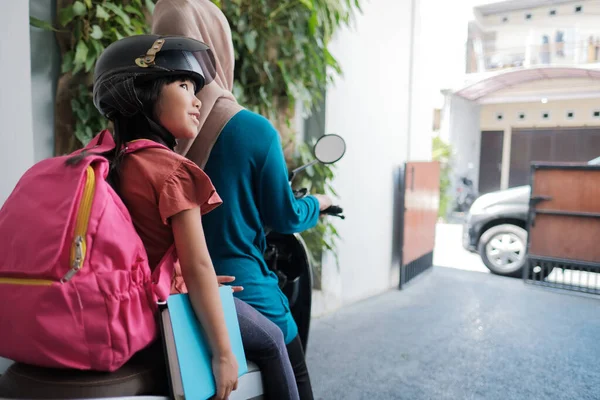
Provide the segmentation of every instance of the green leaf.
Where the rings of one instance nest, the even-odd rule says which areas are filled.
[[[299,2],[305,6],[310,10],[312,11],[314,8],[313,1],[309,0],[299,0]]]
[[[90,36],[94,39],[98,40],[102,38],[103,36],[104,35],[102,30],[99,25],[93,25],[92,27],[92,31],[90,34]]]
[[[86,72],[90,72],[94,66],[97,59],[96,55],[92,54],[87,58],[87,59],[85,63],[85,70]]]
[[[74,56],[74,52],[72,51],[68,51],[64,56],[62,62],[61,69],[61,73],[66,73],[71,70],[72,70],[73,66]]]
[[[95,51],[96,55],[100,55],[104,50],[104,48],[100,42],[96,41],[91,41],[91,43]]]
[[[131,14],[134,14],[143,19],[144,17],[143,13],[138,9],[130,5],[128,5],[125,7],[125,11]]]
[[[256,50],[256,39],[258,35],[259,34],[255,31],[251,31],[244,34],[244,42],[249,52],[252,53]]]
[[[112,3],[105,3],[104,6],[106,8],[113,12],[116,15],[121,18],[125,26],[131,25],[131,21],[129,16],[119,7]]]
[[[145,3],[146,7],[150,13],[151,14],[153,14],[155,6],[154,2],[151,0],[145,0]]]
[[[96,10],[96,16],[98,19],[102,19],[106,21],[110,19],[110,15],[107,12],[101,5],[97,5]]]
[[[73,8],[74,7],[71,6],[64,8],[59,11],[59,21],[60,25],[64,27],[70,23],[73,19],[75,17],[75,13],[73,12]]]
[[[310,18],[308,22],[308,27],[310,35],[315,35],[318,24],[318,17],[317,13],[313,11]]]
[[[74,75],[75,75],[81,71],[84,67],[84,65],[82,64],[73,63],[74,66],[71,72],[73,76]]]
[[[80,40],[77,44],[76,48],[75,53],[74,63],[76,64],[83,65],[86,61],[89,49],[83,40]]]
[[[93,137],[93,132],[91,128],[92,127],[86,126],[85,131],[85,139],[88,143]]]
[[[92,4],[92,0],[85,0],[85,4],[89,10],[90,9],[91,9],[93,5]]]
[[[31,26],[42,29],[48,31],[56,31],[58,30],[54,28],[50,22],[44,21],[40,19],[30,16],[29,18]]]
[[[123,29],[127,35],[128,36],[132,36],[136,34],[135,30],[128,26],[123,26]]]
[[[72,7],[74,15],[78,16],[82,16],[86,14],[87,10],[86,11],[86,6],[80,1],[75,1]]]
[[[78,101],[76,99],[72,99],[70,103],[71,103],[71,108],[74,113],[78,112],[80,110],[80,106]]]
[[[270,64],[268,61],[264,61],[263,64],[263,69],[267,76],[270,82],[274,82],[274,78],[270,70]]]

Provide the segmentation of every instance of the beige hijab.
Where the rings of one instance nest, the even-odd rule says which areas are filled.
[[[189,37],[206,43],[213,51],[216,61],[216,75],[214,81],[207,85],[197,94],[202,103],[200,121],[200,131],[196,139],[180,140],[177,145],[176,151],[185,156],[203,168],[208,160],[211,150],[223,128],[233,116],[243,109],[237,102],[232,93],[234,77],[234,65],[235,59],[230,27],[224,15],[219,8],[208,0],[159,0],[156,4],[153,17],[152,33],[162,35],[176,35]]]

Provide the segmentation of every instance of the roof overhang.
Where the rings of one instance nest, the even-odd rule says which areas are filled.
[[[540,67],[536,68],[521,68],[514,70],[505,70],[491,76],[488,76],[469,84],[453,93],[468,100],[481,102],[487,96],[500,90],[526,83],[540,80],[559,79],[567,79],[571,78],[580,79],[596,79],[600,80],[600,70],[574,67]]]

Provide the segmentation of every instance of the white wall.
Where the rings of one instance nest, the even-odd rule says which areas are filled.
[[[411,54],[407,54],[410,58],[412,65],[410,81],[411,88],[408,94],[410,98],[410,115],[409,142],[407,146],[407,161],[430,161],[432,154],[433,120],[433,111],[436,105],[434,82],[430,77],[439,69],[435,59],[435,54],[432,50],[437,44],[431,41],[431,37],[422,33],[435,28],[430,19],[420,18],[423,14],[422,9],[427,6],[423,0],[414,1],[414,9],[413,13],[414,21],[413,48]]]
[[[30,45],[29,40],[29,7],[26,1],[16,1],[12,2],[4,1],[0,6],[0,24],[4,33],[0,37],[0,119],[2,126],[0,133],[0,199],[0,205],[4,203],[20,176],[34,162],[33,135],[31,113]],[[11,362],[0,357],[0,375],[6,369]]]
[[[33,164],[34,158],[31,94],[30,44],[29,31],[29,6],[27,1],[2,1],[0,5],[0,24],[3,33],[0,38],[0,119],[2,126],[0,133],[0,168],[2,172],[0,180],[0,205],[4,202],[25,170]]]
[[[347,218],[336,225],[342,238],[338,246],[340,266],[339,273],[333,260],[324,260],[323,287],[330,307],[359,300],[398,285],[398,272],[392,270],[392,233],[393,171],[405,160],[408,135],[407,126],[411,12],[409,0],[372,0],[363,3],[363,14],[357,16],[354,28],[339,31],[332,44],[332,52],[341,64],[345,74],[327,92],[326,132],[341,134],[347,141],[347,154],[338,164],[335,186]]]
[[[42,30],[34,27],[30,27],[31,59],[32,106],[34,117],[33,122],[34,144],[34,162],[53,156],[54,152],[54,112],[56,84],[60,71],[60,55],[54,32]],[[52,21],[56,5],[54,0],[30,0],[30,15],[46,21]]]
[[[558,127],[569,127],[600,126],[600,117],[594,116],[594,112],[600,112],[600,93],[598,98],[560,101],[549,101],[545,104],[539,102],[495,104],[481,105],[481,130],[502,130],[506,125],[515,128]],[[542,119],[544,113],[549,113],[549,119]],[[568,118],[567,112],[573,112],[573,118]],[[524,119],[519,118],[520,113],[526,114]],[[502,120],[498,120],[497,115],[502,113]]]
[[[448,131],[453,152],[452,169],[452,175],[451,182],[453,191],[459,176],[467,176],[474,181],[476,189],[478,185],[481,136],[480,123],[480,105],[476,103],[455,95],[449,95],[449,117],[447,120],[449,124]],[[471,164],[472,169],[468,168]]]

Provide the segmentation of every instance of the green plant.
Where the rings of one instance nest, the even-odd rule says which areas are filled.
[[[235,87],[234,92],[239,101],[247,107],[268,117],[273,121],[281,121],[281,112],[293,110],[295,102],[302,101],[306,110],[310,110],[322,98],[322,94],[335,75],[341,74],[341,69],[337,61],[327,49],[333,34],[340,26],[349,22],[354,8],[359,8],[359,0],[220,0],[212,0],[216,5],[220,7],[230,22],[236,55]],[[284,122],[290,122],[288,117]]]
[[[355,10],[360,11],[360,0],[212,0],[224,12],[231,26],[236,58],[234,95],[246,107],[268,117],[280,131],[289,167],[299,166],[312,160],[311,147],[301,143],[294,151],[295,135],[291,127],[295,104],[301,102],[305,110],[311,110],[319,106],[328,85],[342,72],[340,65],[328,49],[331,38],[337,29],[350,23]],[[316,227],[302,233],[316,268],[315,280],[316,288],[320,287],[321,258],[324,249],[331,250],[335,255],[336,241],[339,236],[330,218],[320,219]],[[335,195],[331,182],[334,176],[334,168],[318,163],[300,175],[294,183],[294,187],[307,187],[311,193],[327,193]]]
[[[324,250],[329,250],[334,254],[337,264],[336,242],[340,237],[335,227],[331,222],[330,217],[320,219],[317,225],[312,229],[302,232],[301,235],[305,242],[309,250],[313,265],[315,269],[315,280],[314,284],[316,288],[321,289],[320,281],[322,266],[322,256]],[[292,183],[293,189],[307,188],[310,194],[326,193],[334,197],[338,196],[331,183],[334,176],[335,164],[329,165],[318,163],[304,170]],[[297,154],[293,161],[294,167],[304,165],[314,160],[314,156],[311,151],[315,143],[301,143],[298,147]]]
[[[62,57],[61,76],[58,81],[57,94],[57,115],[55,154],[64,154],[84,145],[98,132],[107,127],[107,122],[99,113],[93,105],[91,91],[93,67],[102,51],[111,43],[126,36],[147,33],[149,29],[148,17],[153,12],[154,4],[152,0],[57,0],[57,21],[53,24],[30,17],[30,24],[35,27],[55,31],[61,50]]]
[[[451,196],[448,192],[451,185],[450,177],[451,173],[451,167],[452,149],[451,145],[447,143],[439,136],[435,136],[433,139],[432,148],[432,160],[440,162],[440,196],[439,217],[446,218],[451,200]]]

